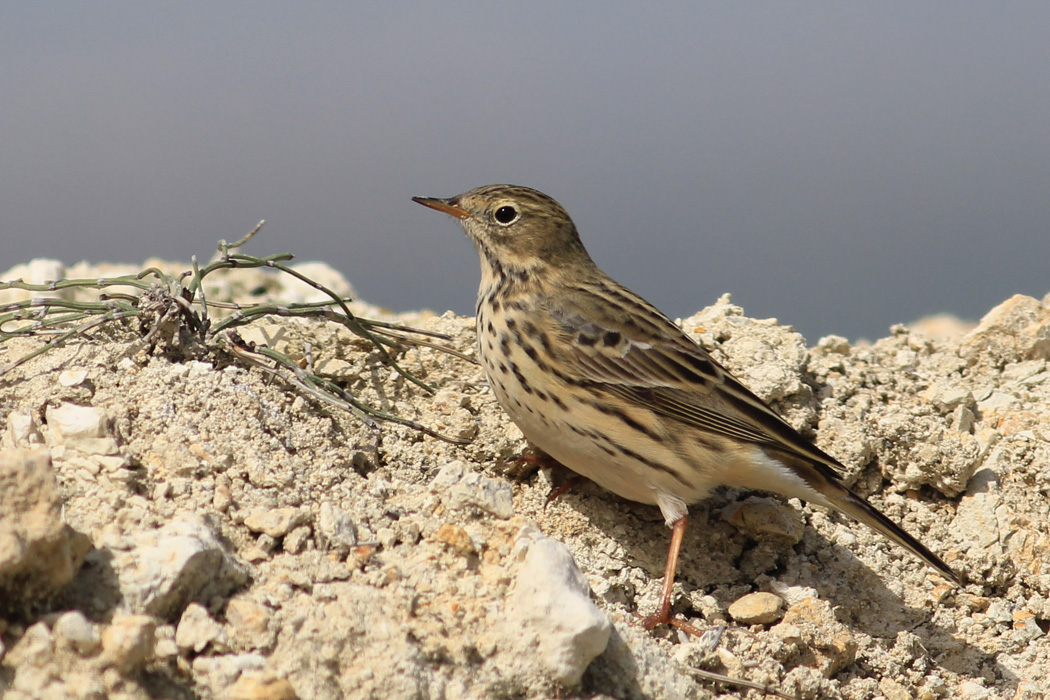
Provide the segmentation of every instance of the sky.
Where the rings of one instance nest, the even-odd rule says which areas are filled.
[[[437,2],[180,2],[4,3],[0,38],[0,270],[37,258],[139,263],[149,257],[209,259],[219,238],[234,240],[265,218],[268,224],[244,251],[260,255],[291,251],[300,260],[324,260],[345,274],[363,299],[396,310],[426,308],[472,314],[479,275],[475,251],[453,220],[410,202],[412,196],[451,196],[483,184],[505,182],[539,188],[565,205],[598,265],[674,317],[689,316],[729,291],[748,315],[794,325],[812,344],[827,334],[878,339],[893,325],[943,311],[974,320],[1016,292],[1042,298],[1050,283],[1050,3],[778,2],[530,3]]]

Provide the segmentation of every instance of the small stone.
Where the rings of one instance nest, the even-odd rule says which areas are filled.
[[[251,531],[263,533],[276,539],[282,537],[301,524],[306,521],[306,514],[297,508],[285,507],[262,511],[258,511],[245,518],[244,523]]]
[[[143,615],[129,615],[115,618],[113,622],[103,630],[101,637],[102,657],[104,662],[126,673],[141,667],[153,654],[155,641],[155,622],[151,617]]]
[[[70,582],[90,547],[89,541],[66,525],[63,516],[64,505],[48,451],[44,449],[26,450],[17,449],[0,452],[0,504],[2,511],[0,518],[0,614],[54,593]]]
[[[961,700],[985,700],[991,696],[991,691],[986,687],[975,681],[966,680],[960,683],[957,687],[957,697]]]
[[[454,550],[461,554],[466,555],[474,553],[475,549],[473,541],[465,529],[457,525],[446,523],[440,527],[434,536],[435,539],[448,545]]]
[[[975,400],[972,392],[967,387],[952,383],[938,383],[931,386],[922,393],[922,397],[929,401],[941,411],[947,412],[960,407],[968,408],[975,405]]]
[[[224,631],[221,625],[210,616],[206,608],[197,603],[191,603],[186,607],[176,629],[175,638],[175,644],[181,651],[199,653],[211,644],[224,640]],[[225,644],[215,646],[221,651]]]
[[[224,483],[220,483],[216,485],[213,497],[213,507],[219,512],[224,513],[233,505],[233,498],[231,489],[229,485]]]
[[[507,519],[514,515],[512,488],[507,482],[483,476],[468,468],[464,462],[457,460],[447,464],[441,468],[430,487],[439,497],[445,506],[452,509],[475,507],[500,518]]]
[[[290,682],[283,678],[261,678],[246,674],[242,674],[233,684],[228,687],[227,696],[230,700],[297,700],[299,696]]]
[[[789,607],[779,624],[770,630],[779,637],[786,638],[780,632],[780,628],[791,628],[791,636],[798,636],[814,655],[814,666],[826,678],[832,677],[855,660],[858,645],[849,629],[837,620],[829,602],[816,598],[808,598]]]
[[[539,656],[545,671],[555,681],[565,686],[577,685],[590,662],[605,651],[613,627],[608,618],[591,600],[589,587],[566,546],[546,536],[533,527],[526,527],[519,533],[515,547],[515,555],[521,562],[512,591],[509,615],[520,622],[520,627],[516,626],[512,643],[526,646],[530,651],[538,646]],[[526,630],[532,634],[521,635]]]
[[[66,370],[60,373],[58,377],[58,382],[61,386],[68,387],[72,387],[77,386],[84,382],[88,375],[86,370],[81,369],[79,370]]]
[[[74,441],[89,438],[99,438],[105,435],[106,416],[103,410],[92,406],[84,406],[68,403],[63,403],[58,406],[46,408],[45,419],[50,432],[50,438],[53,445],[63,445],[70,441]]]
[[[254,547],[269,554],[276,548],[277,542],[274,538],[266,534],[259,534]]]
[[[376,533],[376,537],[383,549],[389,549],[395,545],[397,541],[397,535],[394,529],[390,528],[379,528]]]
[[[6,660],[6,666],[16,668],[22,665],[45,667],[52,663],[53,658],[51,633],[46,623],[42,622],[37,622],[26,629],[12,649]]]
[[[317,539],[320,547],[333,552],[340,556],[345,556],[357,543],[357,533],[353,522],[345,510],[330,502],[326,501],[321,503],[317,520]]]
[[[1035,615],[1029,611],[1019,610],[1012,614],[1013,639],[1017,641],[1025,644],[1043,635],[1044,633]]]
[[[306,549],[312,531],[309,525],[302,525],[295,528],[285,536],[283,543],[283,547],[285,551],[291,554],[298,554]]]
[[[126,551],[115,551],[112,561],[126,606],[132,611],[146,613],[164,620],[177,620],[191,601],[207,600],[214,595],[225,596],[248,581],[247,570],[233,556],[207,522],[192,514],[178,516],[159,529],[139,532],[130,537]]]
[[[44,445],[45,441],[41,432],[39,423],[33,413],[29,411],[16,410],[9,413],[7,417],[7,438],[13,446],[20,448],[29,448]]]
[[[779,619],[782,614],[783,600],[774,594],[763,592],[757,592],[743,596],[732,603],[728,609],[730,616],[739,623],[749,625],[757,624],[762,625],[769,624]]]
[[[226,611],[227,631],[232,644],[236,645],[237,649],[248,650],[266,649],[274,644],[275,634],[269,628],[271,613],[268,607],[254,601],[240,598],[235,598],[229,601]]]
[[[71,648],[83,656],[91,656],[99,650],[101,643],[100,635],[94,624],[87,619],[82,612],[74,610],[63,614],[55,622],[53,628],[53,634],[58,645]]]
[[[755,539],[774,539],[789,544],[796,544],[801,540],[804,530],[801,514],[793,508],[765,497],[751,496],[741,502],[731,504],[722,511],[723,518]]]
[[[1015,295],[994,308],[985,315],[975,329],[962,338],[958,354],[971,364],[984,363],[1002,366],[1020,361],[1046,359],[1050,358],[1050,309],[1038,300],[1024,295]]]
[[[214,655],[202,655],[193,659],[192,664],[193,675],[198,682],[202,681],[212,689],[212,696],[218,698],[227,697],[227,689],[239,677],[246,674],[261,674],[266,662],[266,658],[256,653]]]

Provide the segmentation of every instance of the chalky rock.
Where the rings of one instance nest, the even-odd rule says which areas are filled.
[[[191,601],[206,601],[213,596],[225,596],[248,581],[247,569],[231,555],[212,529],[203,520],[191,515],[177,518],[159,529],[136,533],[130,537],[125,549],[114,552],[113,565],[117,572],[125,606],[134,612],[148,614],[170,622],[178,619]]]
[[[608,618],[591,600],[589,586],[565,545],[543,534],[533,527],[528,526],[519,533],[515,547],[517,557],[521,562],[511,596],[509,615],[520,625],[523,634],[516,635],[516,643],[526,642],[529,648],[538,649],[541,662],[552,679],[565,686],[577,685],[590,662],[605,651],[611,632],[611,624]]]
[[[769,624],[779,619],[782,614],[783,600],[774,594],[765,592],[755,592],[743,596],[732,603],[728,608],[728,612],[735,621],[748,625],[763,624]]]
[[[101,635],[102,661],[126,673],[140,668],[152,657],[156,642],[156,623],[152,618],[142,615],[122,615],[116,617],[111,624],[104,629]]]
[[[1015,295],[991,310],[982,318],[979,325],[962,339],[958,354],[971,364],[982,363],[1003,365],[1024,360],[1039,359],[1050,359],[1050,303],[1022,295]]]
[[[357,543],[357,530],[349,514],[339,506],[329,501],[323,501],[320,506],[317,522],[317,536],[320,547],[344,557]]]
[[[456,460],[445,465],[438,473],[431,485],[431,490],[438,494],[445,506],[452,509],[475,507],[502,519],[510,518],[514,513],[512,498],[512,489],[508,483],[481,475],[469,469],[462,461]]]
[[[102,409],[91,406],[82,406],[70,403],[64,403],[57,406],[47,408],[45,414],[52,444],[57,446],[64,445],[72,441],[85,440],[103,437],[106,433],[106,427],[107,417]]]
[[[11,450],[0,453],[0,611],[14,610],[54,593],[71,581],[89,547],[85,537],[78,534],[65,524],[62,515],[63,504],[47,449]]]

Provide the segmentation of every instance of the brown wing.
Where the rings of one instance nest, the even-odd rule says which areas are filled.
[[[827,478],[837,479],[834,470],[843,466],[806,439],[660,312],[633,293],[615,284],[591,284],[579,287],[577,293],[559,297],[557,305],[540,303],[561,337],[559,365],[575,381],[602,385],[607,391],[644,404],[660,414],[700,429],[790,454],[817,465]],[[643,317],[637,313],[638,306],[647,312]]]

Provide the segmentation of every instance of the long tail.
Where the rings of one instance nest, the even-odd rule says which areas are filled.
[[[842,483],[838,475],[829,465],[841,466],[834,459],[818,451],[820,455],[827,457],[828,463],[804,460],[800,455],[768,453],[756,449],[754,459],[764,462],[766,468],[743,471],[738,470],[733,485],[774,491],[790,497],[794,497],[838,511],[868,526],[911,552],[956,584],[961,584],[958,576],[944,561],[911,535]]]
[[[943,560],[915,538],[857,494],[842,484],[830,484],[832,491],[838,491],[835,495],[823,494],[825,499],[824,505],[847,515],[868,526],[911,552],[956,584],[961,584],[958,576]]]

